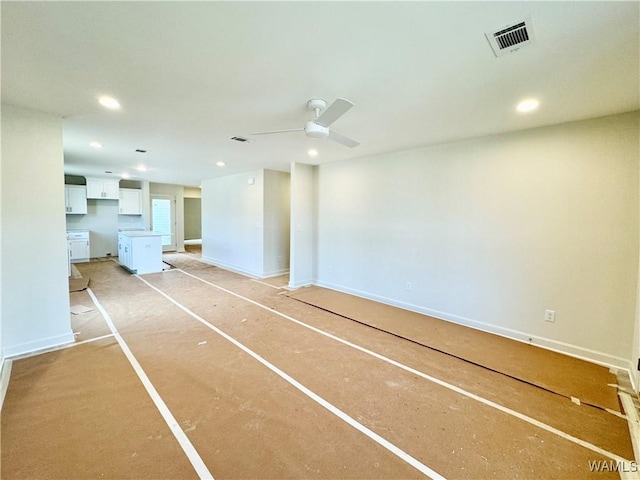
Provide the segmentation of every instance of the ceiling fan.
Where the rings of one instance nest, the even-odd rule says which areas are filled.
[[[315,118],[306,122],[304,128],[291,129],[254,133],[251,135],[261,135],[292,132],[297,131],[304,131],[307,136],[313,138],[328,138],[338,143],[352,148],[358,146],[360,143],[330,130],[329,126],[333,123],[351,108],[355,105],[347,99],[339,98],[327,107],[327,102],[322,99],[312,99],[307,102],[307,108],[315,112]]]

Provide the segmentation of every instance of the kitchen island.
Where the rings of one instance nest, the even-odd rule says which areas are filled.
[[[162,259],[162,234],[157,232],[149,231],[120,231],[118,234],[118,255],[120,264],[134,274],[141,274],[162,272],[164,265]]]

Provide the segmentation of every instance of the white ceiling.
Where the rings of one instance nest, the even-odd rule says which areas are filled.
[[[65,173],[78,174],[126,173],[154,182],[197,185],[204,179],[262,168],[288,171],[291,162],[325,163],[478,136],[637,110],[639,106],[640,2],[103,2],[1,2],[2,102],[64,116]],[[361,142],[353,150],[325,139],[309,139],[302,132],[250,137],[253,132],[301,127],[313,115],[305,109],[306,100],[318,97],[331,101],[342,96],[356,105],[331,126],[338,132]],[[532,16],[537,42],[511,55],[496,58],[483,34],[528,16]],[[532,96],[541,101],[538,111],[524,116],[514,111],[517,101]],[[103,93],[117,98],[123,106],[119,111],[106,110],[95,101]],[[256,140],[244,145],[229,139],[237,134]],[[321,152],[318,158],[311,160],[306,152],[313,145]],[[87,144],[99,140],[105,147],[97,151]],[[146,164],[148,172],[135,171],[137,164]],[[214,164],[221,160],[227,163],[222,169]],[[134,153],[135,149],[147,149],[147,154]]]

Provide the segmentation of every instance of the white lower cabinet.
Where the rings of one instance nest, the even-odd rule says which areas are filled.
[[[162,272],[163,270],[161,234],[153,232],[132,231],[130,232],[119,232],[118,237],[118,254],[120,264],[133,273],[140,274]]]
[[[88,231],[78,230],[80,231],[67,231],[67,240],[70,263],[88,262],[90,259],[90,236]]]

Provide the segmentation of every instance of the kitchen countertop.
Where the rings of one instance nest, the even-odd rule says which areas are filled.
[[[121,231],[118,233],[131,237],[143,237],[158,236],[162,236],[166,234],[164,234],[159,232],[149,231],[139,231],[136,230],[132,231]]]

